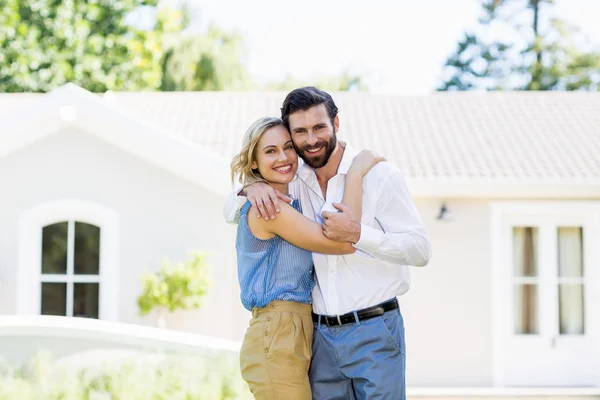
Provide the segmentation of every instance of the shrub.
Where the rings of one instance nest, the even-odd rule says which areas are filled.
[[[203,299],[208,291],[210,283],[209,269],[205,262],[205,253],[195,252],[188,260],[174,264],[168,260],[163,262],[158,272],[146,274],[141,277],[142,283],[142,293],[137,299],[140,315],[146,315],[155,309],[158,314],[157,323],[158,327],[165,327],[164,317],[166,312],[172,312],[179,309],[191,309],[201,307]]]
[[[119,359],[101,359],[85,354],[86,362],[54,362],[46,355],[40,355],[26,365],[13,369],[5,364],[0,369],[0,400],[192,400],[239,400],[252,398],[246,384],[241,378],[236,354],[232,353],[216,352],[194,356],[175,354],[148,353],[125,351],[126,356]],[[103,350],[97,354],[110,354]]]

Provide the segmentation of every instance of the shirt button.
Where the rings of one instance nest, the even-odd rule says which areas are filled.
[[[265,336],[268,336],[268,331],[265,331]]]
[[[271,321],[271,317],[267,317],[267,321]]]

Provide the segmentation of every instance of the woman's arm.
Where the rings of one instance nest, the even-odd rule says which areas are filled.
[[[364,176],[379,162],[385,159],[368,150],[364,150],[355,156],[351,165],[346,175],[344,194],[342,201],[343,204],[350,208],[351,218],[360,223],[362,216],[362,186]]]
[[[248,223],[250,228],[254,235],[260,238],[272,237],[276,235],[296,246],[313,252],[336,255],[351,254],[356,251],[349,242],[339,242],[326,238],[323,234],[321,225],[307,218],[285,202],[280,201],[280,212],[274,220],[267,220],[256,218],[248,218]],[[253,205],[248,212],[248,215],[253,215]]]
[[[323,234],[323,229],[321,225],[305,217],[288,204],[280,201],[281,213],[273,220],[268,220],[249,218],[249,226],[253,233],[259,237],[266,234],[270,237],[277,235],[296,246],[314,252],[325,254],[351,254],[356,251],[350,242],[340,242],[329,239]],[[355,157],[347,174],[343,200],[344,204],[352,209],[352,215],[359,224],[362,212],[362,179],[376,163],[385,160],[369,151],[362,151]],[[248,213],[252,212],[253,205]]]

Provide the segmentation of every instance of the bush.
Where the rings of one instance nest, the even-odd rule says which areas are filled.
[[[163,262],[158,272],[146,274],[141,277],[142,283],[142,293],[137,300],[141,316],[146,315],[155,309],[157,310],[157,327],[165,327],[165,313],[174,311],[179,309],[183,310],[201,307],[203,299],[207,293],[211,283],[209,267],[205,263],[205,253],[195,252],[188,260],[174,264],[168,260]]]
[[[73,360],[51,361],[48,355],[40,355],[26,365],[14,369],[4,363],[0,367],[0,400],[196,400],[239,400],[252,398],[246,384],[240,376],[237,354],[216,351],[205,355],[191,356],[172,354],[147,353],[125,350],[118,353],[122,357],[106,357],[111,351],[101,350],[96,356],[85,353],[78,363]]]

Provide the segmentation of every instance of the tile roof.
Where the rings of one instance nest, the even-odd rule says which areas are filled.
[[[331,93],[340,110],[340,140],[346,140],[356,148],[369,148],[384,155],[401,169],[407,178],[424,181],[533,182],[545,180],[555,182],[597,182],[600,177],[600,93],[576,92],[497,92],[491,93],[454,92],[415,96],[394,96],[363,93]],[[168,134],[185,138],[201,145],[228,159],[235,154],[244,131],[256,118],[267,115],[278,115],[285,92],[179,92],[122,93],[109,92],[102,97],[106,104],[154,126]],[[33,98],[33,95],[13,95],[1,94],[0,99],[0,118]]]

